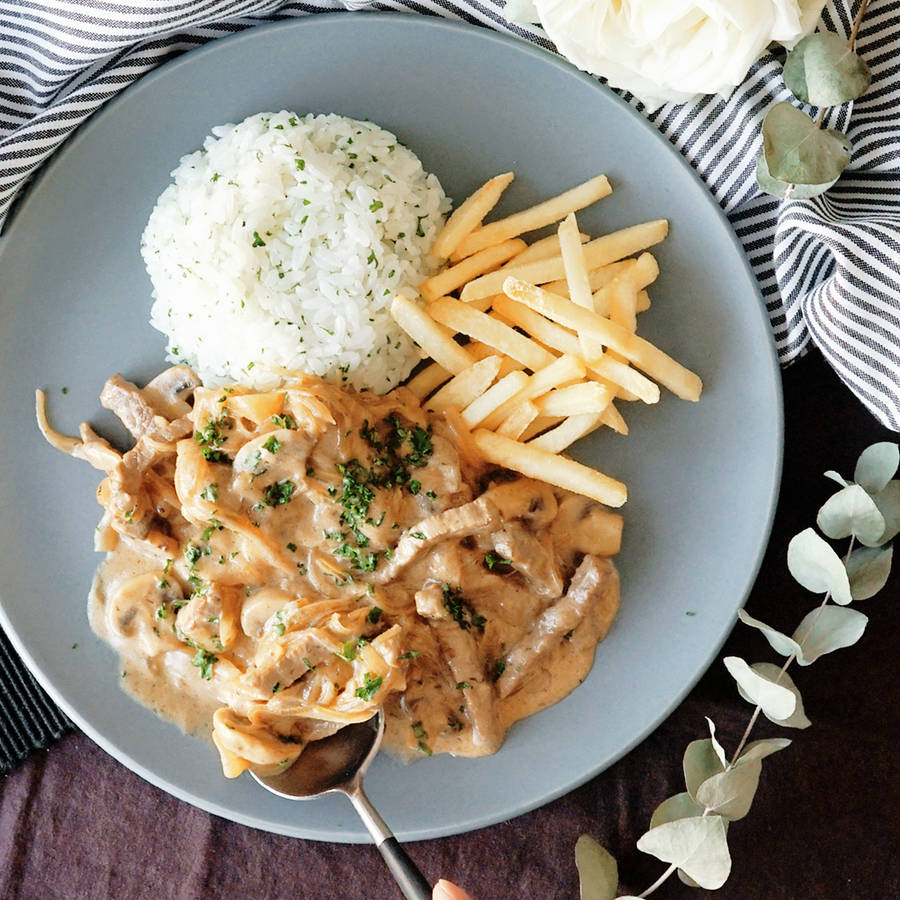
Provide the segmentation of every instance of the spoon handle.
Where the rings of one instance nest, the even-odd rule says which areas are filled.
[[[406,900],[432,900],[432,888],[366,796],[361,785],[347,794],[373,839],[387,866],[394,877]]]

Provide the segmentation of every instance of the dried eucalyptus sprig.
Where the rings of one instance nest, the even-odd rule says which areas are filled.
[[[785,199],[806,199],[823,193],[835,183],[850,161],[851,143],[846,134],[822,127],[827,108],[860,97],[870,86],[870,73],[867,64],[854,50],[858,31],[869,0],[862,0],[848,40],[829,32],[817,32],[801,40],[788,54],[783,71],[785,84],[800,101],[818,108],[820,112],[815,120],[789,102],[780,102],[769,110],[762,124],[763,148],[757,160],[757,182],[764,192]]]
[[[765,662],[750,664],[733,655],[723,660],[742,697],[755,706],[746,728],[730,759],[716,737],[715,724],[707,717],[710,737],[689,744],[682,760],[686,791],[664,800],[652,815],[649,830],[637,841],[637,848],[670,865],[639,897],[646,898],[674,873],[686,884],[713,890],[722,886],[730,875],[731,859],[727,841],[728,824],[747,815],[757,790],[764,758],[789,746],[791,740],[775,738],[747,742],[760,714],[780,726],[801,729],[810,727],[798,688],[786,673],[791,663],[806,667],[827,653],[857,643],[865,629],[868,618],[848,605],[872,597],[886,585],[892,562],[891,540],[900,532],[900,480],[893,479],[900,464],[900,445],[886,442],[871,445],[859,456],[852,483],[832,470],[824,474],[842,486],[818,511],[817,526],[831,540],[849,540],[843,560],[812,527],[801,532],[788,543],[787,564],[792,577],[808,591],[825,595],[820,605],[807,614],[790,637],[740,610],[738,620],[762,633],[774,651],[787,658],[782,665]],[[581,900],[614,900],[619,883],[616,859],[590,837],[583,834],[576,843],[575,856],[581,884]],[[618,900],[638,900],[624,895]]]

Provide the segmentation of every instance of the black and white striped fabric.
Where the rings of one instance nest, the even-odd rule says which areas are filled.
[[[743,84],[727,99],[708,97],[696,103],[666,106],[647,116],[695,167],[730,218],[757,275],[769,314],[780,361],[787,365],[815,343],[845,381],[883,424],[900,431],[900,79],[900,0],[873,0],[868,7],[857,45],[873,72],[873,86],[859,102],[830,111],[830,125],[847,131],[854,147],[851,168],[827,195],[808,201],[781,202],[758,192],[754,174],[761,118],[773,102],[792,99],[781,78],[781,62],[769,53],[754,65]],[[346,8],[392,10],[442,16],[492,28],[554,50],[540,27],[511,25],[502,17],[503,0],[314,0],[299,3],[276,0],[146,0],[138,4],[93,0],[0,0],[0,229],[18,191],[75,128],[109,99],[159,63],[202,43],[260,23]],[[825,6],[823,27],[847,35],[859,0],[838,0]]]

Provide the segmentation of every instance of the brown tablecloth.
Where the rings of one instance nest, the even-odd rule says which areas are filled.
[[[327,900],[399,897],[374,848],[301,841],[252,830],[197,810],[142,781],[76,732],[48,751],[37,753],[0,783],[0,897],[39,900],[83,898],[295,898]],[[900,897],[898,733],[895,618],[900,582],[896,571],[883,593],[859,606],[871,619],[861,643],[793,673],[814,726],[804,731],[781,730],[763,721],[753,737],[783,734],[795,740],[790,748],[768,760],[754,807],[747,818],[730,826],[733,872],[719,897],[828,900]],[[619,858],[622,891],[640,892],[655,880],[663,866],[634,848],[656,804],[682,789],[681,758],[687,742],[707,736],[704,714],[713,717],[725,747],[735,747],[750,713],[718,661],[665,723],[628,756],[584,786],[541,809],[505,823],[469,834],[409,845],[410,853],[431,880],[452,877],[479,898],[573,898],[579,895],[572,847],[580,833],[591,833]],[[817,509],[834,488],[821,474],[831,468],[851,475],[857,454],[872,441],[898,439],[879,426],[815,353],[785,371],[786,451],[782,491],[770,546],[747,610],[775,626],[791,631],[815,600],[787,574],[784,551],[791,536],[813,523]],[[759,633],[740,627],[723,649],[753,661],[775,659]],[[671,880],[653,895],[660,898],[708,896]]]

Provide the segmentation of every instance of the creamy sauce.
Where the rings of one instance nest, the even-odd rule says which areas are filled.
[[[622,520],[589,500],[469,460],[443,418],[426,413],[402,388],[386,398],[346,391],[305,378],[286,390],[265,394],[196,388],[191,406],[186,391],[167,402],[159,384],[139,391],[121,380],[106,398],[137,438],[136,447],[117,462],[88,434],[81,453],[108,473],[97,494],[106,510],[96,543],[108,556],[97,572],[89,606],[92,627],[119,652],[128,693],[191,734],[212,734],[229,776],[249,767],[267,772],[292,761],[306,744],[383,706],[387,717],[386,747],[406,759],[437,752],[476,757],[497,751],[511,724],[561,699],[584,679],[619,606],[618,577],[607,555],[615,551]]]

